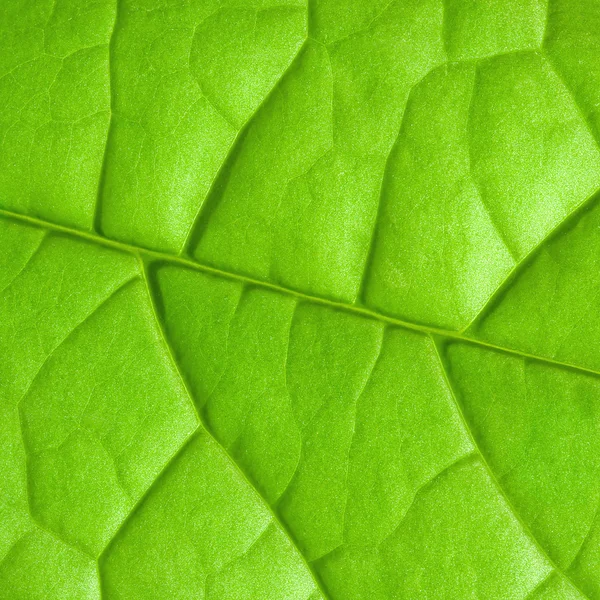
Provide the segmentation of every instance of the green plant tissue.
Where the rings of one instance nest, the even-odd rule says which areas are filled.
[[[0,600],[600,600],[600,4],[599,0],[1,0],[0,5]]]

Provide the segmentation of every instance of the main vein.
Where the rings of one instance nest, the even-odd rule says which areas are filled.
[[[406,321],[363,307],[305,293],[301,291],[220,269],[186,258],[110,239],[91,232],[83,231],[0,208],[0,216],[18,221],[104,246],[120,250],[136,256],[142,255],[152,262],[165,262],[229,279],[240,281],[248,285],[264,288],[309,302],[324,305],[395,326],[449,339],[468,343],[525,359],[531,360],[600,377],[600,371],[579,365],[565,362],[523,351],[518,349],[506,347],[468,336],[465,332],[447,330],[429,325]]]

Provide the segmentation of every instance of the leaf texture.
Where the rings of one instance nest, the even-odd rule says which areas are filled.
[[[370,0],[193,0],[183,3],[161,0],[6,0],[0,11],[0,600],[104,599],[309,600],[467,599],[576,600],[600,598],[600,324],[600,5],[590,0]]]

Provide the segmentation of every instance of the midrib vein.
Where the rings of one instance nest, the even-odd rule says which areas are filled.
[[[104,246],[120,250],[136,256],[143,255],[151,262],[163,262],[186,267],[193,270],[243,282],[245,284],[270,290],[309,302],[331,307],[364,317],[380,321],[386,324],[462,342],[468,343],[514,356],[580,372],[586,373],[600,378],[600,371],[511,348],[506,347],[466,336],[463,332],[452,331],[403,320],[366,308],[309,294],[268,282],[220,269],[186,258],[114,240],[89,232],[79,230],[37,218],[0,208],[0,217],[4,217]]]
[[[214,435],[197,406],[194,395],[184,373],[179,364],[156,308],[155,294],[148,278],[146,265],[139,252],[137,256],[141,263],[140,268],[146,288],[155,322],[166,352],[187,393],[198,421],[205,434],[211,438],[216,445],[224,454],[243,480],[253,492],[260,503],[269,513],[273,522],[288,539],[299,557],[303,565],[312,578],[316,588],[324,600],[328,600],[329,596],[325,592],[317,575],[298,546],[294,537],[281,520],[273,508],[242,469],[235,459]],[[165,465],[164,469],[165,473],[171,464],[172,460]],[[191,434],[190,438],[196,434],[197,430]],[[152,488],[152,484],[147,492],[148,494]]]

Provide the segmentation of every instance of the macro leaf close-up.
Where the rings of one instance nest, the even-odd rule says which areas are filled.
[[[596,0],[1,0],[0,5],[0,600],[600,600],[600,2]]]

